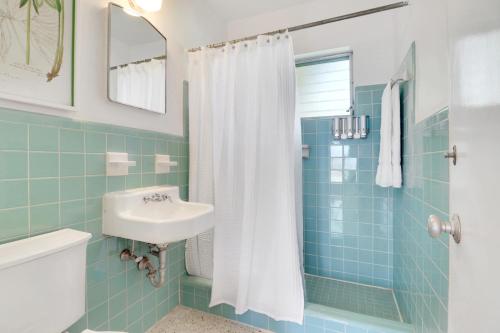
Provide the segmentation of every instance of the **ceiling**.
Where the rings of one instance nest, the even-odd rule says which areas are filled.
[[[277,10],[278,9],[313,0],[206,0],[216,13],[220,15],[224,19],[229,21],[260,14],[269,11]]]

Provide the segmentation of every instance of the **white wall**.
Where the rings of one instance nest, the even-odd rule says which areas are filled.
[[[0,100],[0,107],[5,107],[73,118],[175,134],[182,134],[182,85],[186,75],[187,56],[185,52],[187,48],[225,39],[225,24],[207,6],[203,0],[164,0],[162,11],[146,17],[168,38],[168,44],[167,111],[167,116],[150,113],[130,107],[123,106],[109,102],[106,95],[107,39],[107,1],[97,0],[78,0],[77,13],[76,98],[76,111],[68,111],[45,107],[41,107]],[[127,0],[117,0],[118,4],[126,5]]]
[[[354,81],[355,85],[379,84],[388,81],[394,73],[395,68],[394,53],[394,46],[395,40],[393,24],[396,10],[335,23],[299,31],[293,33],[296,54],[308,53],[328,49],[351,47],[354,53]],[[316,0],[289,7],[283,9],[233,21],[228,23],[228,38],[232,39],[277,30],[283,28],[306,23],[379,6],[394,2],[389,0],[335,0]]]
[[[449,70],[447,20],[447,9],[446,0],[411,0],[409,6],[399,9],[326,25],[293,33],[296,53],[300,54],[332,48],[351,47],[354,52],[354,77],[355,85],[362,85],[386,82],[396,73],[412,42],[416,42],[416,117],[418,122],[449,105]],[[394,2],[390,0],[360,0],[356,1],[342,0],[316,0],[289,7],[283,9],[233,21],[228,24],[228,35],[230,39],[276,30],[284,27],[296,25],[383,5]]]
[[[405,56],[412,42],[416,42],[416,121],[418,122],[449,105],[449,71],[448,48],[447,15],[447,9],[446,0],[412,0],[410,5],[398,11],[395,16],[395,63],[397,67]]]

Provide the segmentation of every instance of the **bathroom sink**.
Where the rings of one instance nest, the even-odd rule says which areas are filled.
[[[182,201],[179,196],[179,188],[175,186],[156,186],[104,194],[103,203],[103,233],[107,235],[135,240],[153,244],[166,244],[190,238],[208,230],[214,226],[214,205]]]

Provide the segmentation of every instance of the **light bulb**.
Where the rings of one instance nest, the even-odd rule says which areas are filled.
[[[155,12],[160,10],[162,6],[162,0],[133,0],[134,3],[140,8],[146,12]]]
[[[124,7],[123,10],[123,11],[129,15],[136,17],[142,16],[141,15],[141,14],[132,8],[128,7]]]

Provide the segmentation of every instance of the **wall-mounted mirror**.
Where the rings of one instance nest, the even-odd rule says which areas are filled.
[[[121,6],[109,3],[108,38],[108,97],[111,101],[158,113],[166,113],[166,63],[167,45],[166,38],[148,21],[144,17],[128,15]]]

